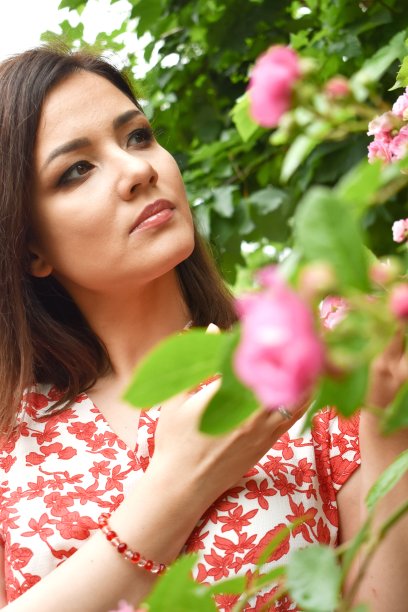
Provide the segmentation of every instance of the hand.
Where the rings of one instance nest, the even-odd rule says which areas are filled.
[[[303,414],[308,406],[306,402],[294,413],[292,419],[285,419],[278,411],[268,412],[263,409],[259,409],[237,428],[230,432],[221,436],[211,436],[198,431],[201,415],[221,383],[218,379],[191,396],[185,394],[175,397],[163,405],[156,433],[155,452],[149,468],[168,472],[169,482],[174,478],[174,474],[180,474],[184,481],[195,486],[201,496],[204,509],[226,490],[235,484],[273,445]]]

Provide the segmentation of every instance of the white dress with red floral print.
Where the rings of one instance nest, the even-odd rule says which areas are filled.
[[[98,527],[97,520],[102,511],[113,511],[147,468],[154,449],[154,434],[160,411],[157,407],[141,414],[136,449],[129,448],[112,430],[102,414],[85,393],[80,395],[68,410],[51,413],[58,394],[51,386],[38,386],[25,395],[18,434],[3,446],[1,456],[0,535],[4,549],[7,600],[13,601],[76,551]],[[307,514],[307,520],[291,531],[268,560],[267,569],[285,562],[289,551],[317,542],[335,545],[338,537],[338,519],[336,493],[359,465],[358,415],[347,421],[339,419],[332,410],[327,409],[315,417],[312,430],[301,434],[303,419],[294,425],[248,473],[209,508],[189,538],[184,549],[200,553],[195,575],[198,581],[207,583],[242,574],[250,576],[258,554],[282,527]],[[264,609],[273,591],[269,588],[258,596],[244,609],[254,611]],[[218,610],[229,612],[238,599],[236,595],[217,595]],[[294,604],[285,597],[268,609],[274,610],[296,610]]]

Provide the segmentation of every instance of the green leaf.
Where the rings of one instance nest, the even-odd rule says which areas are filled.
[[[382,424],[384,433],[389,434],[397,430],[408,426],[408,383],[405,383],[399,390],[393,401],[386,410]]]
[[[219,594],[242,594],[246,588],[247,580],[245,576],[239,576],[230,579],[218,581],[207,588],[212,595]]]
[[[62,0],[59,5],[58,8],[60,10],[66,8],[67,8],[71,11],[73,10],[77,10],[78,12],[87,4],[87,0]]]
[[[171,611],[178,612],[216,612],[216,607],[211,594],[208,588],[195,582],[192,577],[191,571],[197,560],[197,555],[185,555],[176,560],[169,568],[166,573],[161,576],[154,587],[153,590],[144,603],[148,604],[148,609],[157,612],[167,612]]]
[[[335,191],[338,197],[349,204],[353,213],[356,218],[360,218],[365,211],[373,202],[374,197],[381,184],[381,162],[370,164],[367,160],[363,160],[360,164],[352,168],[352,170],[345,175],[338,184]]]
[[[373,485],[368,493],[366,500],[366,504],[369,510],[371,511],[380,499],[384,497],[398,482],[407,471],[408,469],[408,449],[402,453],[384,471]]]
[[[236,126],[238,132],[243,141],[246,142],[260,129],[259,125],[251,118],[249,111],[249,106],[250,102],[247,94],[245,94],[239,98],[231,111],[232,119]]]
[[[287,152],[282,165],[280,178],[282,182],[287,182],[300,165],[319,143],[320,141],[313,137],[303,134],[295,139],[290,146],[288,152]]]
[[[251,391],[236,379],[232,363],[234,354],[239,341],[239,330],[235,329],[225,340],[223,347],[223,354],[219,364],[219,369],[222,375],[220,388],[216,395],[212,398],[203,415],[200,425],[200,430],[206,433],[213,434],[221,434],[229,431],[243,421],[259,407],[259,403]]]
[[[204,329],[192,329],[187,332],[170,336],[156,346],[140,363],[129,387],[124,394],[124,399],[135,406],[148,407],[160,403],[184,390],[192,388],[219,371],[219,365],[221,349],[225,341],[224,334],[207,334]]]
[[[350,81],[352,87],[359,100],[364,100],[368,94],[368,90],[366,86],[379,81],[380,77],[395,60],[404,55],[405,49],[404,41],[406,36],[406,29],[395,35],[388,44],[379,49],[373,56],[367,59],[360,70],[354,74]]]
[[[254,586],[259,588],[263,587],[268,584],[275,583],[277,579],[281,578],[286,575],[286,570],[285,566],[278,566],[267,572],[263,574],[259,574],[254,581]]]
[[[350,416],[361,407],[365,399],[368,383],[369,368],[366,364],[349,372],[338,379],[325,377],[321,381],[315,399],[314,412],[327,406],[336,406],[337,411],[345,416]]]
[[[295,217],[295,240],[307,259],[326,261],[332,265],[339,281],[345,289],[353,288],[369,292],[370,286],[368,275],[366,254],[363,246],[361,232],[348,207],[331,192],[327,188],[315,187],[308,192],[299,205]]]
[[[292,143],[283,161],[280,178],[282,182],[287,182],[301,164],[320,143],[324,141],[333,127],[326,121],[316,120],[307,128],[305,133],[298,136]]]
[[[131,18],[138,18],[137,33],[140,37],[146,32],[151,31],[152,27],[158,23],[163,16],[163,12],[164,8],[162,0],[151,0],[148,2],[138,2],[134,4],[131,13]]]
[[[220,215],[225,218],[231,218],[234,213],[233,194],[237,187],[230,185],[219,187],[213,190],[213,194],[214,200],[212,206],[216,212]]]
[[[306,612],[329,612],[335,608],[338,602],[341,579],[341,570],[337,562],[335,551],[327,546],[317,545],[294,551],[291,555],[287,568],[287,587],[292,597],[299,607]]]
[[[390,89],[393,90],[402,87],[407,87],[408,85],[408,56],[406,56],[403,60],[399,71],[396,78],[396,82],[392,88]]]
[[[269,186],[264,189],[253,192],[248,198],[248,202],[256,206],[258,212],[262,214],[267,214],[276,210],[282,206],[287,200],[287,194],[283,190],[270,186]]]

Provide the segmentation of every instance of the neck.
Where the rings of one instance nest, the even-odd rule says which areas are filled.
[[[183,329],[190,320],[190,314],[183,298],[176,271],[173,270],[167,274],[145,285],[122,294],[73,296],[76,302],[93,330],[103,342],[108,352],[112,365],[112,371],[108,376],[118,383],[127,384],[137,364],[144,355],[152,349],[155,344],[169,335]]]

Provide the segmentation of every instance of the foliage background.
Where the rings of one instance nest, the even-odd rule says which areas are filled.
[[[360,100],[372,108],[373,116],[387,109],[399,92],[389,92],[406,49],[404,41],[408,15],[401,2],[394,0],[295,0],[291,2],[262,0],[130,0],[128,14],[120,28],[109,35],[101,31],[94,44],[103,51],[124,51],[129,76],[142,60],[149,61],[154,50],[159,53],[157,63],[136,86],[161,143],[173,153],[182,169],[191,203],[201,231],[210,241],[224,275],[238,290],[249,281],[248,270],[283,257],[292,243],[291,221],[298,202],[305,191],[314,185],[331,186],[367,154],[366,120],[352,126],[334,140],[324,140],[303,160],[285,184],[280,179],[280,169],[290,143],[270,145],[270,131],[258,128],[245,143],[237,131],[230,114],[235,102],[245,91],[251,67],[258,55],[274,44],[289,44],[302,55],[314,59],[319,67],[318,78],[322,85],[333,76],[342,74],[360,84]],[[378,254],[393,252],[390,228],[393,220],[405,216],[407,190],[402,190],[382,205],[370,209],[363,221],[368,245]],[[127,53],[121,38],[125,31],[140,37],[148,31],[152,39],[143,52],[143,58]],[[71,46],[86,45],[81,24],[73,29],[66,20],[62,25],[64,39]],[[63,0],[59,6],[82,12],[87,0]],[[49,32],[43,36],[48,40],[56,36]]]

